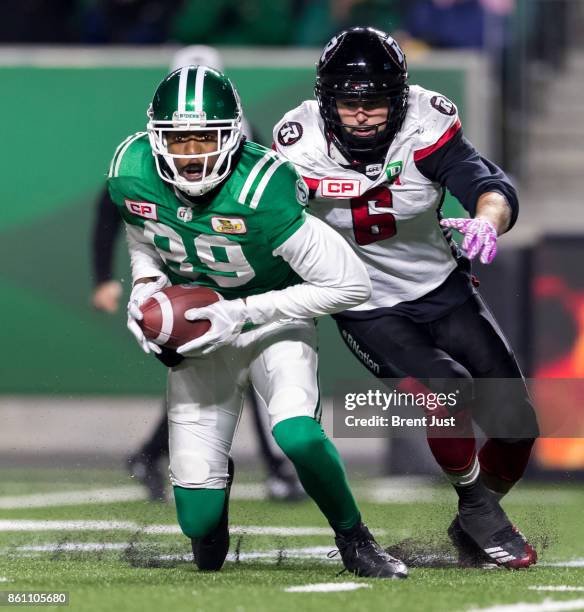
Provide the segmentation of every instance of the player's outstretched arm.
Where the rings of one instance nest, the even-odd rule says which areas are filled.
[[[483,194],[478,198],[475,217],[471,219],[463,218],[443,219],[440,226],[459,230],[464,236],[462,248],[470,260],[480,255],[480,261],[484,264],[490,264],[496,256],[497,248],[497,237],[508,229],[511,219],[511,209],[503,195],[497,192],[488,192]]]
[[[511,218],[511,208],[506,199],[500,192],[486,192],[479,197],[477,202],[475,218],[479,219],[483,219],[490,222],[495,229],[498,236],[504,233],[510,228]]]
[[[207,319],[211,320],[211,330],[206,334],[178,348],[176,352],[188,356],[207,354],[223,345],[231,343],[239,334],[246,323],[260,325],[283,319],[307,319],[338,312],[360,304],[369,298],[371,291],[370,281],[365,267],[348,245],[336,232],[309,214],[301,227],[272,253],[277,256],[281,256],[305,282],[280,290],[272,291],[242,299],[218,302],[208,307],[189,310],[184,314],[188,320]]]
[[[459,230],[464,236],[462,248],[470,259],[479,256],[482,263],[490,264],[496,254],[497,237],[512,227],[518,217],[518,199],[516,190],[509,179],[501,169],[492,162],[479,154],[469,141],[464,138],[458,121],[453,127],[457,129],[447,142],[428,154],[423,150],[418,152],[416,167],[427,178],[447,188],[461,203],[472,217],[441,220],[441,226]]]

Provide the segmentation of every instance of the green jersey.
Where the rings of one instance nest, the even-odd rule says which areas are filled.
[[[272,151],[254,143],[246,143],[242,146],[241,155],[229,177],[214,193],[213,197],[204,196],[191,200],[202,204],[193,204],[158,176],[148,137],[142,132],[125,140],[118,148],[111,163],[108,184],[111,197],[118,207],[125,222],[143,230],[144,242],[154,246],[164,264],[163,269],[173,284],[191,282],[210,287],[230,299],[261,293],[299,283],[301,279],[282,258],[273,252],[304,224],[307,188],[295,169]]]

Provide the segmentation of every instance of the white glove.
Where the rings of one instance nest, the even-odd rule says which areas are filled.
[[[230,344],[238,337],[249,318],[246,303],[241,299],[234,300],[222,300],[206,307],[189,309],[185,313],[185,318],[190,321],[208,319],[211,323],[211,329],[203,335],[178,347],[177,352],[182,355],[189,357],[206,355],[225,345]]]
[[[140,346],[145,353],[153,352],[158,354],[162,353],[160,347],[146,338],[138,323],[143,317],[140,307],[146,300],[166,286],[169,282],[168,277],[164,274],[155,281],[144,283],[138,283],[133,287],[127,307],[128,316],[127,325],[128,329],[134,336]]]

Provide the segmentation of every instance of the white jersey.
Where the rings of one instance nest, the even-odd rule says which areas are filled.
[[[274,141],[277,152],[293,163],[315,195],[309,210],[342,234],[366,265],[372,284],[372,295],[368,301],[351,309],[358,311],[394,306],[399,303],[420,298],[439,286],[457,266],[455,258],[439,224],[439,211],[444,195],[443,187],[425,177],[419,170],[416,164],[448,142],[461,128],[456,106],[445,97],[417,86],[411,86],[406,117],[401,129],[390,146],[383,165],[373,164],[366,169],[371,178],[362,173],[342,166],[345,162],[335,149],[331,150],[324,134],[324,125],[316,101],[306,101],[285,115],[274,129]]]

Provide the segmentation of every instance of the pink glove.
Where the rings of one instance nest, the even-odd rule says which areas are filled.
[[[465,218],[443,219],[440,223],[442,227],[451,228],[455,229],[464,234],[464,239],[461,247],[469,259],[474,259],[480,252],[480,261],[484,264],[490,264],[495,257],[497,250],[496,244],[497,238],[497,231],[490,221],[480,218],[469,219]]]

